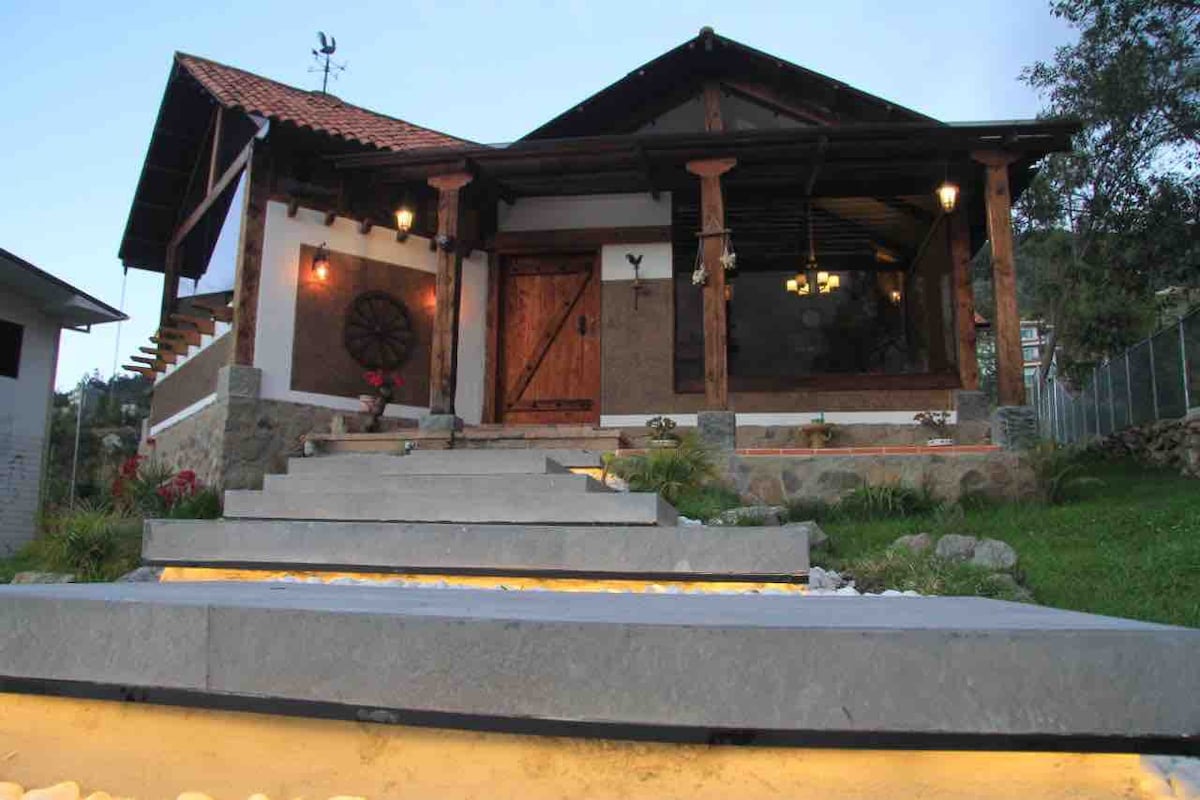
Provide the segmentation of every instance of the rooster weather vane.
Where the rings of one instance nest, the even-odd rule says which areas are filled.
[[[320,47],[311,51],[313,57],[317,63],[315,67],[310,67],[309,72],[319,72],[323,74],[321,94],[326,94],[328,82],[331,75],[336,79],[339,73],[343,71],[346,67],[345,63],[339,64],[331,61],[331,56],[336,50],[336,37],[326,37],[326,33],[318,32]]]

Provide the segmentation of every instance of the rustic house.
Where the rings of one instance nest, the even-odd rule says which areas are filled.
[[[124,266],[164,273],[161,328],[130,366],[156,382],[148,436],[160,454],[228,486],[253,485],[305,436],[341,425],[358,431],[364,368],[383,367],[405,378],[385,422],[440,436],[464,424],[463,438],[504,443],[535,430],[611,444],[661,413],[727,447],[788,446],[792,430],[817,418],[840,426],[844,444],[913,444],[917,411],[947,411],[963,442],[983,442],[988,411],[979,401],[970,259],[990,239],[997,303],[993,319],[1001,407],[1025,406],[1009,207],[1045,154],[1068,149],[1074,125],[1060,122],[945,123],[705,30],[507,146],[480,145],[191,55],[176,54],[120,250]]]

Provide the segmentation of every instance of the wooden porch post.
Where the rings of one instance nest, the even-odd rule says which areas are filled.
[[[459,195],[461,188],[472,180],[471,173],[458,172],[428,178],[428,184],[438,190],[438,238],[436,284],[436,304],[431,352],[430,413],[434,415],[454,414],[455,374],[455,350],[460,306],[459,275],[460,258],[457,239],[460,218]]]
[[[995,335],[997,366],[998,405],[1003,406],[1020,406],[1025,404],[1022,351],[1020,341],[1020,319],[1017,305],[1010,193],[1008,167],[1015,159],[1012,155],[1001,151],[980,151],[973,154],[973,158],[986,166],[986,207],[989,238],[992,246],[992,271],[995,302],[995,317],[992,322]]]
[[[979,377],[976,344],[975,306],[971,270],[970,232],[967,223],[965,209],[960,205],[957,211],[950,215],[949,223],[950,246],[956,302],[955,313],[958,348],[958,364],[961,388],[970,391],[977,391],[979,387]]]
[[[699,246],[702,251],[702,259],[708,271],[708,281],[704,288],[703,307],[705,370],[705,405],[708,410],[728,410],[727,323],[726,319],[725,272],[721,260],[725,228],[725,218],[721,182],[721,176],[736,165],[736,158],[721,158],[691,161],[686,164],[688,172],[697,175],[701,182],[701,228]]]

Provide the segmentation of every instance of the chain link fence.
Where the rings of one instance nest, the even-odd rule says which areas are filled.
[[[1071,443],[1104,436],[1128,427],[1169,419],[1178,419],[1200,406],[1200,307],[1119,355],[1097,365],[1082,388],[1073,387],[1058,377],[1054,365],[1044,381],[1034,380],[1031,400],[1038,413],[1041,435],[1062,443]]]

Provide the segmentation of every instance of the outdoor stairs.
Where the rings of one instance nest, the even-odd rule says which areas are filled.
[[[598,453],[575,450],[417,450],[406,456],[364,453],[290,459],[287,474],[266,476],[262,491],[231,490],[225,493],[225,518],[211,521],[148,520],[142,557],[154,566],[313,570],[413,574],[607,578],[620,580],[767,581],[798,586],[808,573],[808,540],[806,527],[722,528],[678,524],[678,512],[655,493],[613,491],[588,473],[601,467]]]
[[[468,737],[435,737],[436,747],[493,733],[507,743],[539,743],[535,764],[584,748],[589,738],[655,741],[656,758],[698,759],[697,749],[671,749],[677,744],[760,743],[795,768],[810,757],[787,750],[799,746],[1086,750],[1183,752],[1200,732],[1200,632],[975,597],[821,597],[744,588],[747,580],[794,584],[809,566],[806,528],[678,526],[675,510],[654,495],[615,492],[566,468],[583,454],[452,450],[397,456],[364,454],[297,459],[258,492],[229,492],[224,520],[147,522],[142,553],[147,563],[165,566],[162,582],[0,586],[0,692],[82,698],[256,712],[272,724],[300,715],[351,721],[373,748],[388,724],[473,731]],[[300,734],[322,768],[330,757],[311,725]],[[85,745],[93,750],[124,737],[89,727]],[[400,750],[411,763],[421,762],[420,738],[409,738]],[[293,779],[255,762],[254,770],[280,786]],[[166,578],[169,571],[231,574],[230,578]],[[319,571],[357,573],[357,577],[312,580]],[[714,583],[744,587],[725,592],[691,590]],[[28,723],[34,735],[49,736],[41,716]],[[432,585],[411,582],[409,572],[437,579]],[[475,761],[468,751],[445,773]],[[508,760],[524,763],[520,750],[506,749]],[[571,582],[606,588],[561,588]]]

